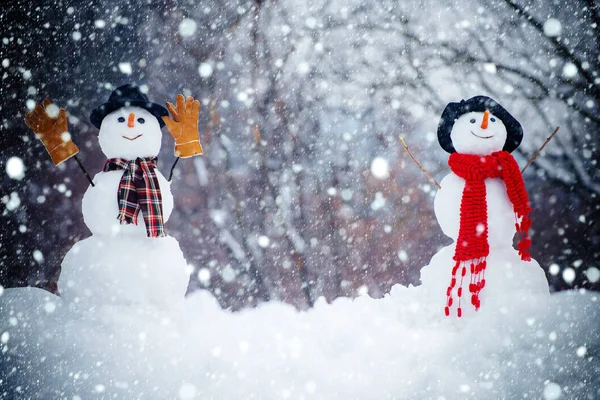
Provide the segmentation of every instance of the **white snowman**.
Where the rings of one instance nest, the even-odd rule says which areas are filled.
[[[523,132],[520,123],[493,99],[485,96],[479,96],[457,103],[450,103],[443,112],[438,129],[438,137],[441,147],[450,154],[449,164],[452,171],[442,179],[434,203],[435,214],[443,233],[453,239],[454,243],[440,250],[421,272],[421,281],[448,315],[456,313],[459,317],[479,309],[482,303],[495,304],[499,307],[527,301],[530,296],[548,293],[548,284],[543,271],[537,262],[529,257],[528,249],[531,242],[527,234],[531,222],[528,215],[531,210],[519,168],[510,153],[518,147],[523,137]],[[518,254],[513,248],[513,239],[518,228],[521,237]]]
[[[130,161],[134,161],[139,158],[153,159],[157,157],[161,147],[162,134],[161,127],[165,125],[159,118],[168,114],[165,108],[141,98],[141,102],[145,103],[143,108],[133,100],[134,95],[130,95],[117,97],[115,91],[108,104],[112,104],[112,107],[103,105],[93,111],[91,119],[93,124],[100,129],[99,134],[99,144],[107,159],[120,159]],[[106,235],[134,235],[138,236],[146,231],[146,218],[138,218],[138,223],[121,224],[117,217],[119,210],[119,203],[116,199],[124,170],[120,169],[105,170],[94,176],[94,186],[90,186],[83,197],[82,205],[84,220],[89,229],[95,234]],[[162,200],[162,217],[165,223],[168,219],[173,209],[173,198],[170,188],[170,184],[160,171],[154,167],[154,173],[157,179]],[[117,90],[129,89],[135,93],[137,88],[128,86]],[[122,104],[123,106],[112,110]],[[142,212],[143,217],[147,215]]]
[[[150,303],[167,306],[184,299],[189,279],[186,262],[176,239],[165,234],[164,227],[173,209],[173,199],[169,183],[157,168],[157,156],[161,148],[162,128],[168,115],[166,108],[151,102],[135,85],[126,85],[115,89],[107,102],[93,110],[90,119],[93,125],[99,128],[99,145],[108,159],[103,170],[93,178],[94,186],[90,186],[83,197],[82,206],[84,221],[94,235],[75,244],[65,256],[58,284],[60,294],[65,302],[89,309],[108,304],[131,304]]]

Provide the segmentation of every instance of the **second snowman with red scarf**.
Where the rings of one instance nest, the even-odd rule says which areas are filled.
[[[470,99],[455,103],[449,103],[443,112],[438,128],[438,139],[442,148],[450,154],[448,163],[451,171],[442,181],[434,202],[435,215],[443,232],[454,240],[453,244],[440,250],[421,272],[421,280],[447,316],[452,315],[460,317],[480,309],[483,303],[495,310],[516,302],[524,305],[532,295],[548,294],[548,284],[543,271],[537,262],[530,257],[529,250],[531,243],[528,233],[531,223],[529,215],[531,208],[519,167],[511,154],[519,145],[523,137],[523,131],[519,122],[497,102],[487,96],[477,96]],[[513,239],[518,234],[518,251],[513,249]]]
[[[176,239],[165,234],[164,225],[173,210],[173,199],[169,183],[157,168],[157,157],[161,147],[162,135],[161,129],[165,124],[176,141],[175,156],[188,157],[202,153],[198,132],[199,101],[177,95],[177,105],[167,103],[172,119],[164,107],[152,102],[136,85],[124,85],[113,91],[107,102],[94,109],[89,117],[92,124],[99,129],[99,144],[107,159],[103,168],[93,179],[94,185],[89,187],[82,200],[83,219],[93,235],[75,244],[64,258],[58,284],[61,295],[65,301],[91,309],[110,304],[138,304],[171,305],[184,299],[189,279],[186,262]]]

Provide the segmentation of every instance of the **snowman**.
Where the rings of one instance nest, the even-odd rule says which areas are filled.
[[[493,303],[506,309],[507,304],[526,303],[531,296],[548,293],[548,284],[544,274],[538,263],[530,257],[528,250],[531,244],[528,233],[531,223],[529,216],[531,209],[519,167],[511,154],[519,145],[523,137],[521,124],[497,102],[487,96],[477,96],[457,103],[449,103],[443,112],[438,129],[438,139],[442,148],[450,154],[449,161],[451,172],[442,180],[434,201],[435,214],[443,233],[453,239],[454,243],[440,250],[421,272],[421,280],[443,308],[447,316],[455,312],[458,317],[479,310],[483,302]],[[518,252],[513,249],[513,239],[518,232]]]
[[[176,140],[175,154],[181,158],[203,153],[198,136],[199,101],[177,95],[177,106],[166,103],[173,118],[163,106],[149,101],[137,86],[129,84],[120,87],[113,91],[107,102],[92,110],[90,121],[99,131],[99,144],[107,159],[101,172],[96,175],[83,197],[82,206],[84,221],[93,235],[75,244],[64,257],[58,287],[63,301],[85,311],[112,304],[137,306],[143,304],[168,307],[183,300],[189,280],[186,262],[176,239],[167,235],[164,227],[173,209],[173,198],[169,182],[158,169],[157,156],[161,148],[162,130],[165,125]],[[50,126],[48,113],[38,110],[37,115]],[[49,102],[43,103],[48,109]]]

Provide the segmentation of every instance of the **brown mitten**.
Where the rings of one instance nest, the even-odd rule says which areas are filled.
[[[58,165],[69,158],[77,154],[79,151],[77,147],[71,140],[68,128],[66,110],[61,108],[54,116],[52,110],[55,106],[48,108],[52,104],[49,99],[45,99],[42,105],[36,104],[34,110],[26,112],[25,122],[34,132],[44,145],[51,157],[54,164]]]
[[[198,120],[200,108],[199,100],[195,100],[189,95],[186,100],[183,95],[179,94],[176,98],[176,108],[172,103],[168,102],[167,107],[172,117],[164,116],[162,117],[169,131],[175,140],[175,149],[174,153],[176,157],[187,158],[204,153],[200,143],[198,127]]]

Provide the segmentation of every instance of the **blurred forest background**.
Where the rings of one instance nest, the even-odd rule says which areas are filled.
[[[0,284],[6,287],[33,285],[55,291],[61,260],[73,243],[90,235],[81,218],[81,199],[88,183],[73,159],[55,168],[42,145],[23,122],[28,100],[38,102],[47,97],[68,110],[71,135],[91,176],[101,169],[104,159],[88,114],[118,86],[131,82],[142,86],[152,101],[164,104],[181,92],[201,99],[201,136],[206,155],[179,161],[172,186],[176,207],[166,229],[177,238],[193,271],[189,290],[205,288],[213,292],[223,307],[237,309],[276,299],[306,309],[321,295],[328,300],[366,292],[380,298],[395,284],[419,284],[419,271],[440,247],[450,243],[438,227],[433,211],[434,187],[406,155],[397,137],[403,135],[417,158],[439,181],[448,172],[447,155],[438,145],[435,131],[445,104],[481,94],[495,98],[523,124],[526,137],[515,155],[522,167],[558,125],[561,130],[524,175],[534,210],[533,255],[546,270],[552,289],[600,288],[599,174],[600,112],[600,2],[596,0],[479,0],[457,1],[277,0],[4,1],[0,13],[0,116]],[[173,139],[165,129],[160,168],[166,175],[173,161]],[[16,180],[4,171],[11,156],[24,160],[25,176]]]

